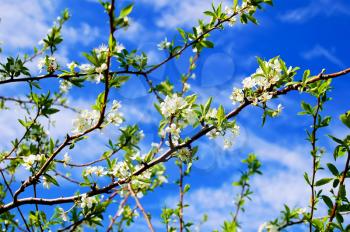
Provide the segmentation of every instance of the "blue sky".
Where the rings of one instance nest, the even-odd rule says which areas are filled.
[[[277,216],[284,203],[294,206],[305,207],[308,201],[308,190],[302,176],[305,171],[309,171],[311,162],[308,151],[310,147],[305,140],[305,130],[310,124],[310,120],[297,115],[301,99],[310,100],[309,96],[293,93],[274,101],[275,104],[282,103],[285,109],[280,117],[267,122],[265,126],[261,127],[261,110],[250,108],[238,116],[237,121],[241,128],[241,134],[232,150],[221,150],[221,140],[213,141],[204,138],[196,143],[201,147],[199,154],[200,159],[194,166],[192,174],[185,181],[193,186],[185,199],[193,206],[184,211],[188,218],[197,222],[205,212],[209,215],[209,221],[201,227],[203,231],[219,228],[224,218],[229,218],[229,212],[233,210],[233,201],[236,190],[231,187],[231,182],[236,179],[241,167],[239,161],[250,152],[255,152],[263,162],[263,175],[252,179],[254,201],[247,204],[247,213],[240,215],[244,231],[255,231],[261,223]],[[301,70],[311,69],[313,74],[317,74],[324,68],[329,72],[340,70],[350,65],[349,57],[350,49],[349,43],[350,5],[346,0],[303,0],[283,1],[277,0],[274,7],[266,7],[265,11],[256,13],[260,25],[239,25],[212,34],[212,39],[215,43],[215,49],[206,50],[201,54],[196,71],[196,80],[191,81],[192,90],[199,93],[199,98],[203,101],[213,95],[215,104],[223,104],[228,110],[233,108],[229,96],[233,86],[239,86],[242,79],[255,71],[256,67],[255,57],[259,56],[267,59],[280,55],[288,65],[301,67]],[[52,22],[64,8],[68,8],[73,16],[64,29],[63,34],[65,41],[58,51],[58,58],[62,65],[73,60],[84,62],[80,52],[92,49],[107,41],[108,28],[107,18],[99,4],[92,0],[88,1],[1,0],[0,9],[0,41],[3,41],[1,59],[8,55],[22,54],[31,50],[45,34]],[[151,63],[157,63],[165,57],[164,53],[158,50],[156,45],[166,37],[170,39],[177,35],[176,27],[189,28],[196,24],[196,20],[203,17],[202,12],[210,6],[211,1],[203,0],[184,1],[178,0],[138,0],[135,5],[129,30],[115,33],[117,38],[128,49],[138,49],[147,52]],[[146,135],[141,147],[146,151],[157,138],[154,133],[159,117],[153,106],[154,98],[147,94],[147,87],[143,80],[134,77],[123,88],[112,93],[112,97],[122,102],[127,123],[138,123]],[[349,109],[348,79],[344,77],[334,81],[331,95],[333,99],[326,108],[324,114],[335,116],[331,127],[324,130],[325,134],[329,133],[342,136],[348,133],[337,120],[337,116]],[[169,184],[142,198],[145,208],[154,214],[154,222],[157,230],[162,231],[159,219],[160,209],[165,205],[175,205],[177,198],[177,188],[174,182],[174,165],[168,164],[168,173],[170,177]],[[116,136],[116,129],[109,129],[102,135],[94,134],[91,139],[77,146],[77,151],[71,154],[74,160],[89,160],[100,155],[99,151],[106,142],[106,136]],[[166,79],[177,80],[181,74],[187,70],[188,59],[192,52],[188,50],[181,59],[172,61],[150,76],[156,82]],[[9,123],[14,113],[20,117],[22,112],[14,110],[1,113],[0,122],[3,128],[0,146],[5,148],[9,146],[9,141],[22,132],[16,120]],[[83,90],[74,89],[69,95],[70,103],[88,109],[101,90],[101,86],[90,84]],[[56,127],[49,130],[53,136],[62,137],[71,127],[71,121],[75,116],[73,112],[61,111],[56,118]],[[21,85],[1,86],[1,93],[6,96],[23,96],[27,89]],[[324,136],[319,141],[327,150],[326,160],[331,158],[331,149],[335,145]],[[132,231],[142,231],[145,222],[140,217]],[[56,88],[57,80],[45,81],[46,88]],[[63,191],[68,194],[75,191],[74,186],[66,184]],[[47,196],[55,196],[53,188],[42,193]],[[117,7],[125,6],[129,1],[117,1]],[[80,170],[71,170],[73,176],[78,174]],[[30,66],[36,72],[36,62]],[[325,171],[319,175],[328,175]]]

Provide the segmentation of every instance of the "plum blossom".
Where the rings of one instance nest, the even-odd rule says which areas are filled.
[[[44,175],[43,180],[43,187],[47,189],[51,188],[50,187],[50,181],[49,183],[47,179]]]
[[[64,221],[68,221],[68,217],[67,212],[65,212],[63,208],[59,207],[60,208],[57,208],[58,213],[59,211],[60,218]]]
[[[67,64],[67,68],[72,71],[74,71],[75,68],[79,66],[78,65],[77,63],[73,61],[73,62]]]
[[[113,100],[112,105],[112,107],[110,111],[107,116],[107,122],[110,123],[114,124],[115,126],[119,126],[123,121],[123,117],[122,113],[119,112],[119,110],[121,107],[121,103],[119,101],[115,100]]]
[[[85,195],[84,193],[81,197],[80,202],[81,200],[80,206],[83,210],[86,206],[88,209],[92,208],[93,205],[98,203],[97,202],[97,201],[95,197],[87,197],[86,193]]]
[[[65,166],[69,163],[71,159],[69,155],[67,154],[69,153],[65,153],[64,156],[63,163],[64,161],[64,166]]]
[[[118,42],[115,48],[116,53],[121,53],[125,48],[123,44],[119,43]]]
[[[83,110],[78,117],[78,118],[73,120],[73,124],[74,128],[72,132],[75,133],[80,133],[88,129],[94,125],[98,122],[100,116],[100,112],[96,110],[88,111],[90,110]]]
[[[242,89],[234,88],[230,97],[230,98],[233,102],[234,105],[237,102],[243,102],[244,100],[244,93]]]
[[[164,40],[157,45],[159,50],[166,50],[170,48],[171,44],[167,39],[166,37]]]
[[[51,73],[57,70],[58,68],[58,64],[55,57],[51,56],[47,56],[43,58],[42,58],[38,61],[38,65],[37,65],[40,72],[46,67],[46,70]]]
[[[62,93],[67,93],[72,86],[72,83],[66,80],[60,80],[60,86],[59,88]]]
[[[81,71],[82,72],[86,73],[90,72],[94,69],[92,65],[88,64],[81,64],[79,67],[79,68]]]
[[[103,75],[102,73],[108,68],[106,63],[103,63],[100,67],[96,67],[95,70],[98,75],[97,75],[96,79],[96,83],[101,83],[99,82],[103,79]]]
[[[45,156],[44,154],[39,154],[41,155],[30,155],[22,158],[24,163],[23,164],[24,167],[28,170],[33,166],[35,162],[44,160]]]
[[[280,104],[278,104],[277,109],[272,113],[272,117],[276,117],[280,115],[284,107]]]
[[[94,166],[90,167],[87,167],[84,172],[84,176],[93,175],[93,174],[99,177],[107,175],[108,172],[103,168],[105,167],[99,166]]]
[[[188,105],[186,101],[181,97],[180,97],[176,94],[171,95],[173,96],[166,96],[166,97],[162,103],[160,104],[160,108],[163,116],[168,117],[169,117],[177,112],[177,110],[183,109]]]
[[[264,222],[266,223],[261,224],[258,229],[258,232],[263,232],[265,228],[268,232],[278,232],[279,230],[280,229],[276,226],[269,223],[268,223]]]

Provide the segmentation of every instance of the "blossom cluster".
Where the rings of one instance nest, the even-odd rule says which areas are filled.
[[[171,134],[172,142],[175,147],[179,142],[181,130],[188,125],[192,125],[198,120],[197,115],[193,108],[193,104],[187,98],[185,99],[177,94],[171,94],[173,95],[168,95],[160,105],[160,109],[161,113],[165,118],[169,120],[169,125],[165,127],[165,129],[160,131],[161,137],[165,137],[167,133]]]
[[[72,133],[76,134],[77,133],[81,133],[95,125],[98,121],[100,116],[100,112],[96,110],[90,110],[92,111],[87,110],[83,110],[79,115],[78,118],[73,120],[73,124],[74,130],[73,128]]]
[[[97,124],[99,120],[100,116],[100,112],[96,110],[84,110],[79,114],[78,118],[73,120],[73,124],[74,130],[73,128],[72,133],[81,133]],[[110,110],[107,114],[107,118],[106,122],[103,123],[103,127],[110,123],[116,125],[114,126],[119,126],[123,121],[123,116],[121,112],[119,112],[119,111],[121,107],[121,103],[117,100],[113,100],[112,106]]]
[[[37,66],[41,73],[44,68],[45,68],[47,72],[51,73],[55,71],[59,68],[59,66],[57,62],[55,57],[51,56],[45,56],[38,61],[38,65]]]
[[[36,162],[40,162],[44,160],[45,160],[45,156],[44,154],[34,155],[33,154],[22,158],[23,160],[23,166],[28,170],[33,167],[34,163]]]
[[[119,111],[122,106],[120,102],[116,100],[113,100],[111,110],[108,112],[107,117],[107,122],[116,125],[114,126],[119,126],[123,121],[123,114],[120,112]]]
[[[246,78],[242,81],[243,89],[240,89],[235,87],[232,92],[230,98],[235,105],[236,102],[240,103],[244,102],[245,98],[250,101],[256,106],[259,102],[265,102],[271,99],[273,96],[272,92],[274,87],[282,80],[285,75],[289,76],[292,71],[292,67],[289,67],[284,73],[283,68],[283,63],[278,57],[274,57],[268,61],[260,61],[260,67],[250,76]]]
[[[93,174],[99,177],[105,176],[108,173],[103,166],[92,166],[87,168],[86,168],[83,173],[83,176],[86,176],[93,175]]]
[[[98,199],[97,201],[96,197],[87,197],[87,195],[86,194],[82,194],[80,201],[80,207],[83,209],[87,208],[90,209],[94,206],[93,205],[97,204],[98,203]]]

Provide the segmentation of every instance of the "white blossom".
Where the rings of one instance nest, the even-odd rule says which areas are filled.
[[[180,160],[184,161],[189,160],[191,159],[192,155],[191,151],[187,148],[182,148],[177,151],[177,156],[178,156]]]
[[[95,70],[98,75],[97,75],[96,79],[96,83],[100,83],[101,79],[103,79],[103,75],[102,73],[108,68],[106,63],[103,63],[100,67],[96,67]]]
[[[255,79],[250,76],[250,77],[245,78],[242,82],[243,86],[243,88],[248,89],[255,87],[257,84]]]
[[[65,166],[69,163],[71,159],[69,155],[67,154],[69,153],[65,153],[64,156],[64,157],[63,161]]]
[[[91,166],[87,167],[84,171],[84,176],[93,175],[93,174],[99,177],[107,175],[108,172],[103,168],[105,167],[99,166]]]
[[[92,71],[93,70],[93,66],[89,64],[81,64],[79,67],[79,68],[81,71],[82,72],[87,73]]]
[[[72,86],[72,83],[66,80],[60,80],[60,86],[59,88],[62,93],[67,93]]]
[[[208,120],[209,119],[215,119],[217,115],[217,109],[213,108],[214,109],[210,109],[206,115],[206,119]]]
[[[264,92],[263,94],[258,97],[258,100],[262,102],[265,102],[271,99],[272,98],[272,94],[268,92]]]
[[[43,184],[44,188],[45,188],[49,189],[50,187],[50,181],[49,183],[47,179],[44,175],[43,180]]]
[[[99,47],[94,49],[94,50],[98,56],[101,56],[101,54],[106,53],[108,52],[108,48],[105,44],[101,44]]]
[[[63,221],[68,221],[68,216],[66,212],[65,212],[63,208],[59,207],[58,210],[60,217]]]
[[[180,97],[176,94],[171,95],[173,96],[166,96],[166,97],[162,103],[160,104],[160,108],[163,116],[168,117],[169,117],[174,114],[175,114],[176,111],[184,108],[187,106],[187,102],[181,97]]]
[[[123,44],[119,43],[117,43],[115,49],[117,53],[121,53],[125,48]]]
[[[185,119],[188,123],[192,125],[196,123],[198,118],[196,112],[190,108],[188,108],[183,111],[183,115]]]
[[[238,136],[240,132],[240,128],[236,123],[233,127],[232,129],[231,127],[231,131],[234,136]]]
[[[167,39],[168,38],[166,38],[157,45],[159,50],[166,50],[170,48],[171,44]]]
[[[121,178],[125,178],[129,176],[130,174],[130,173],[127,163],[124,161],[119,161],[121,162],[117,162],[112,169],[112,170],[111,174],[116,177]]]
[[[234,13],[232,8],[227,6],[225,6],[225,14],[230,16],[231,15]]]
[[[276,117],[280,115],[284,107],[280,104],[278,104],[277,108],[272,114],[273,117]]]
[[[78,118],[73,120],[73,124],[74,128],[72,132],[75,133],[80,133],[88,129],[97,123],[100,116],[100,115],[99,111],[95,110],[90,111],[86,110],[83,110],[78,117]]]
[[[175,123],[171,123],[173,124],[170,124],[170,126],[166,127],[165,131],[172,134],[174,136],[176,136],[180,134],[181,130],[180,127],[179,129]]]
[[[165,132],[170,133],[172,138],[172,142],[174,146],[178,145],[178,141],[180,137],[181,129],[174,123],[171,124],[165,128]],[[167,140],[167,145],[169,145],[168,142]]]
[[[107,121],[110,123],[115,124],[113,125],[118,126],[123,122],[123,118],[121,113],[115,112],[110,112],[107,116]]]
[[[243,102],[244,100],[244,93],[242,89],[234,88],[230,97],[230,98],[233,102],[234,105],[237,102]]]
[[[183,85],[183,90],[186,91],[190,90],[191,86],[189,85],[191,84],[185,83]]]
[[[40,73],[45,66],[46,64],[46,59],[44,58],[40,58],[42,59],[39,59],[37,66],[40,71]]]
[[[47,64],[47,70],[50,72],[54,72],[56,69],[57,71],[58,65],[56,61],[56,58],[52,56],[48,56],[50,57],[47,57],[47,61],[46,66]]]
[[[83,194],[80,200],[81,201],[80,206],[83,210],[86,206],[88,209],[92,208],[93,204],[96,204],[97,202],[96,198],[92,197],[87,197],[87,195],[85,194]]]
[[[108,113],[107,118],[107,122],[110,123],[114,124],[115,126],[119,126],[123,121],[123,115],[119,110],[121,107],[122,106],[120,102],[116,100],[113,100],[111,109]]]
[[[23,164],[24,167],[28,170],[33,166],[36,161],[40,161],[44,160],[45,156],[44,154],[39,154],[41,155],[30,155],[22,158],[24,163]]]
[[[73,61],[73,62],[67,64],[67,68],[71,70],[74,70],[74,68],[78,67],[77,63]]]
[[[46,70],[49,72],[53,72],[58,69],[58,65],[55,57],[51,56],[46,56],[46,57],[39,59],[38,64],[39,65],[37,65],[40,72],[46,67]]]
[[[210,139],[214,139],[219,136],[220,136],[220,132],[215,128],[208,132],[207,134],[208,138]]]

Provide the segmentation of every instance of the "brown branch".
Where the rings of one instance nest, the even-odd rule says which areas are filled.
[[[312,178],[310,186],[311,188],[311,208],[309,224],[309,232],[312,232],[312,222],[314,214],[315,204],[316,203],[315,198],[315,188],[314,190],[315,184],[315,180],[317,169],[317,151],[316,142],[317,124],[317,119],[319,114],[320,106],[321,108],[320,96],[318,96],[317,101],[317,106],[316,111],[314,115],[312,115],[313,119],[313,124],[312,135],[311,139],[312,139],[311,143],[312,147],[312,151],[311,152],[313,160],[312,163]]]
[[[238,200],[236,204],[236,208],[235,212],[233,216],[233,223],[234,221],[237,225],[238,223],[237,221],[239,213],[242,208],[241,203],[240,205],[240,201],[244,198],[245,188],[249,186],[245,180],[242,186],[241,192],[240,192]]]
[[[146,212],[138,198],[132,187],[131,183],[128,184],[128,189],[131,194],[133,197],[135,201],[138,208],[139,208],[145,219],[148,227],[151,232],[154,232],[154,229],[149,216]]]
[[[179,231],[182,232],[183,232],[184,227],[183,212],[183,206],[184,196],[183,181],[184,177],[182,161],[180,159],[179,170],[180,175],[179,182],[179,224],[180,226]]]
[[[347,148],[348,154],[344,170],[340,178],[339,184],[338,191],[337,195],[336,200],[331,211],[329,215],[329,222],[327,223],[326,230],[324,231],[328,231],[329,228],[335,216],[336,216],[337,210],[339,206],[338,201],[340,197],[341,192],[341,188],[344,187],[344,183],[347,175],[350,169],[350,152],[349,148]]]
[[[0,100],[9,101],[15,102],[21,105],[33,104],[37,104],[34,101],[30,100],[24,100],[24,99],[8,97],[0,96]],[[78,110],[65,104],[61,103],[54,103],[53,105],[61,107],[72,110],[72,111],[77,112],[78,112]]]
[[[72,183],[76,184],[80,186],[80,182],[77,181],[71,178],[70,178],[63,174],[54,170],[55,175],[58,176],[59,176],[64,179]]]
[[[118,209],[115,214],[111,220],[107,229],[106,232],[108,232],[112,231],[113,227],[114,224],[116,220],[120,215],[122,210],[128,199],[130,195],[130,193],[128,193],[124,198],[119,205]]]

